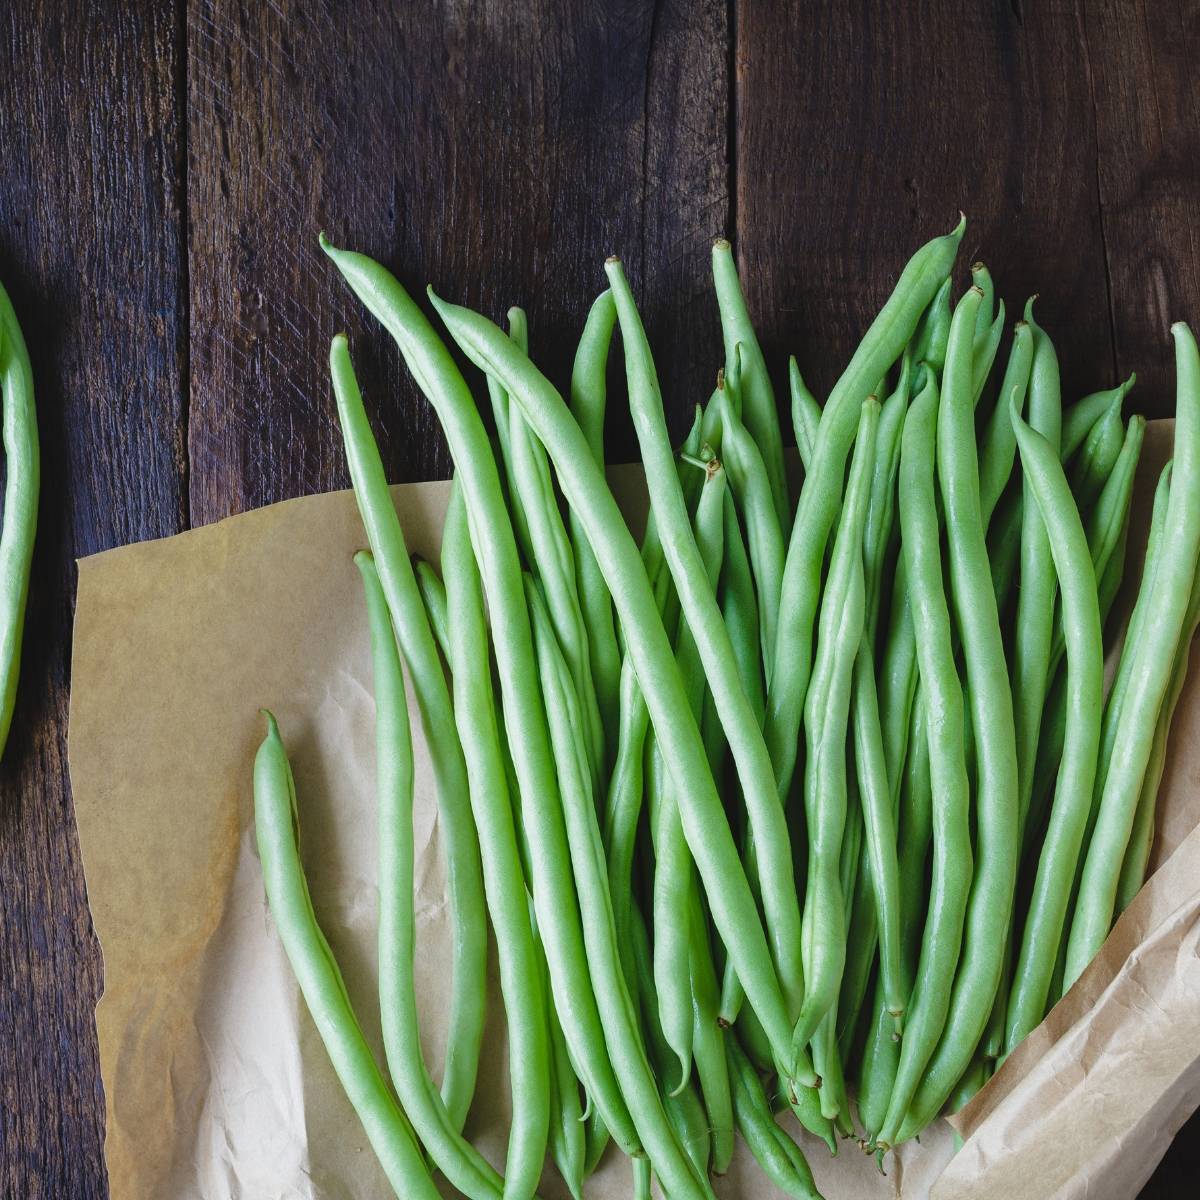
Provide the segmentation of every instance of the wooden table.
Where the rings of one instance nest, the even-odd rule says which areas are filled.
[[[1176,0],[878,4],[467,2],[244,0],[100,0],[84,5],[22,0],[0,18],[0,270],[31,340],[44,451],[41,519],[17,719],[0,774],[0,1184],[6,1197],[103,1197],[103,1102],[91,1012],[103,978],[74,833],[66,756],[74,558],[138,539],[160,537],[292,496],[348,486],[325,370],[329,336],[348,328],[393,480],[444,477],[451,464],[428,408],[316,246],[318,229],[392,263],[403,279],[500,315],[513,302],[529,309],[534,351],[560,381],[607,253],[623,255],[647,316],[675,429],[711,386],[719,355],[706,249],[714,234],[734,236],[770,361],[796,351],[818,392],[829,385],[911,250],[968,212],[964,259],[985,258],[1011,306],[1041,287],[1038,318],[1058,341],[1068,397],[1138,371],[1137,405],[1152,416],[1172,410],[1170,319],[1200,320],[1197,166],[1200,156],[1200,21]],[[1192,1121],[1144,1195],[1194,1196],[1200,1122]],[[618,459],[633,445],[629,423],[616,418],[609,448]]]

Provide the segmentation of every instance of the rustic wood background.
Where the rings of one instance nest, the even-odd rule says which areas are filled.
[[[163,536],[296,495],[348,486],[324,365],[330,334],[348,327],[394,481],[443,477],[450,463],[428,409],[317,248],[318,229],[391,263],[403,278],[498,314],[514,302],[529,308],[534,348],[560,380],[607,253],[621,253],[645,308],[675,426],[711,384],[720,346],[706,270],[708,242],[717,233],[734,237],[766,348],[778,368],[794,350],[815,385],[828,386],[912,248],[969,214],[963,262],[985,258],[1011,306],[1041,287],[1039,320],[1059,341],[1069,396],[1138,371],[1137,405],[1153,416],[1171,411],[1170,319],[1199,320],[1200,21],[1195,4],[1169,0],[1001,0],[782,4],[736,0],[594,3],[583,0],[351,0],[97,0],[85,5],[23,0],[0,13],[0,270],[31,341],[44,450],[43,502],[17,718],[0,773],[0,1186],[11,1199],[104,1197],[103,1104],[91,1010],[103,980],[75,837],[66,759],[74,558],[127,542]],[[1193,1197],[1200,1172],[1200,1120],[1192,1120],[1143,1195]],[[617,421],[610,448],[618,458],[633,439]]]

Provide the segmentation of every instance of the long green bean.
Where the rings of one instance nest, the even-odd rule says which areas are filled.
[[[410,1125],[389,1089],[360,1029],[334,956],[316,920],[297,845],[299,824],[294,781],[275,718],[263,709],[268,731],[257,753],[254,768],[254,803],[257,844],[268,902],[284,948],[315,1025],[343,1087],[362,1124],[369,1141],[397,1197],[438,1200],[439,1194],[432,1182]]]
[[[1064,411],[1063,418],[1060,454],[1064,463],[1069,462],[1088,435],[1097,421],[1110,409],[1115,398],[1123,401],[1136,382],[1136,374],[1131,374],[1129,378],[1115,388],[1096,392],[1082,398]]]
[[[821,410],[815,398],[803,380],[795,355],[789,358],[789,384],[793,430],[804,469],[808,470],[813,456],[821,415]]]

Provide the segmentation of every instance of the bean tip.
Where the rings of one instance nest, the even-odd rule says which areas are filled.
[[[729,240],[723,236],[718,236],[713,240],[712,247],[714,251],[719,251],[723,252],[731,250],[731,244]]]
[[[606,257],[605,262],[606,265],[618,265],[622,262],[618,255],[613,254]]]

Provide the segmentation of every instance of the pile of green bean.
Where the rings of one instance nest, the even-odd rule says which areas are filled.
[[[984,266],[951,304],[961,224],[916,253],[822,406],[790,362],[791,422],[804,473],[796,495],[786,472],[779,407],[727,242],[712,248],[725,360],[681,447],[671,445],[651,349],[619,260],[587,317],[566,399],[532,362],[524,313],[511,309],[507,334],[483,316],[429,295],[452,341],[486,377],[488,418],[431,321],[381,264],[321,242],[346,281],[389,332],[444,428],[456,471],[439,564],[410,559],[342,334],[333,340],[330,367],[350,470],[371,551],[359,553],[374,655],[380,832],[379,995],[388,1075],[371,1055],[313,911],[299,860],[296,790],[273,718],[255,767],[257,825],[267,896],[315,1023],[397,1195],[433,1197],[432,1168],[472,1199],[533,1197],[548,1154],[576,1198],[611,1140],[631,1161],[633,1195],[649,1196],[652,1174],[670,1200],[709,1197],[740,1136],[773,1183],[789,1196],[818,1195],[804,1153],[778,1117],[787,1110],[834,1153],[842,1136],[880,1156],[971,1096],[1082,972],[1144,879],[1169,730],[1200,609],[1200,355],[1186,325],[1173,326],[1178,378],[1175,458],[1160,479],[1144,571],[1107,697],[1103,657],[1121,633],[1112,614],[1125,569],[1131,496],[1146,423],[1122,412],[1130,381],[1063,406],[1055,348],[1028,305],[1006,341],[1005,309]],[[422,1056],[414,981],[413,747],[403,673],[407,671],[434,769],[455,933],[450,1035],[439,1088]],[[480,1062],[489,920],[508,1032],[512,1123],[503,1175],[462,1136]],[[617,326],[650,505],[639,545],[605,482],[604,433],[609,349]]]

